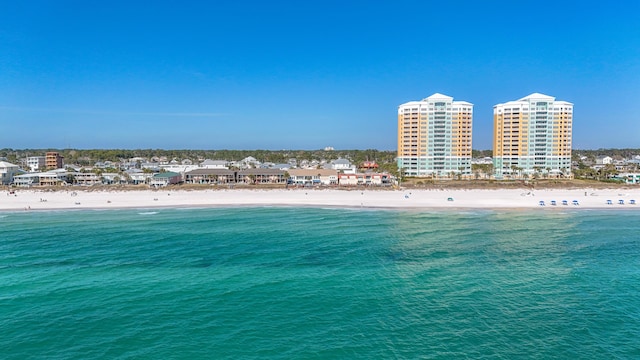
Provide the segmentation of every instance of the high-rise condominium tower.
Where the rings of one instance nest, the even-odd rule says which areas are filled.
[[[554,97],[535,93],[516,101],[511,101],[494,106],[494,132],[493,159],[496,178],[503,178],[505,174],[525,174],[542,173],[564,175],[569,175],[571,170],[572,123],[573,117],[573,104],[565,101],[556,101]]]
[[[462,101],[453,101],[452,97],[436,93],[420,101],[413,101],[402,104],[398,108],[398,166],[406,176],[425,177],[449,177],[455,174],[471,175],[472,133],[472,122],[473,104]]]

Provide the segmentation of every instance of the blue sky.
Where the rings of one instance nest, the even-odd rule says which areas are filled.
[[[492,149],[492,106],[538,92],[574,103],[574,149],[640,147],[640,1],[455,1],[269,1],[102,1],[3,1],[0,13],[0,148],[70,148],[261,149],[316,149],[323,148],[396,150],[398,104],[424,98],[436,92],[474,103],[473,149]]]

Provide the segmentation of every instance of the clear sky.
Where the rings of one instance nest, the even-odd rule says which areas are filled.
[[[640,147],[640,1],[375,1],[324,0],[320,1],[33,1],[2,1],[0,9],[0,148],[70,148],[261,149],[319,149],[329,145],[337,149],[397,149],[397,105],[439,92],[474,104],[473,149],[492,149],[493,105],[538,92],[574,103],[573,149]]]

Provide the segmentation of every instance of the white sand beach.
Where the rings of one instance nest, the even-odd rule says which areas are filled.
[[[543,189],[539,190],[523,189],[461,190],[457,189],[431,190],[344,190],[322,189],[279,189],[177,190],[84,191],[80,190],[66,190],[50,191],[30,189],[26,190],[16,190],[12,193],[5,191],[0,196],[0,211],[83,209],[151,208],[160,207],[213,207],[236,206],[306,206],[325,207],[435,209],[457,208],[480,209],[525,209],[529,208],[552,209],[640,209],[640,188],[631,190],[625,189]]]

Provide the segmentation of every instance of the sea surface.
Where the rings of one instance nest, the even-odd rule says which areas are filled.
[[[429,212],[398,210],[242,207],[238,208],[19,212],[0,213],[0,359],[636,359],[640,358],[640,211],[457,211]]]

